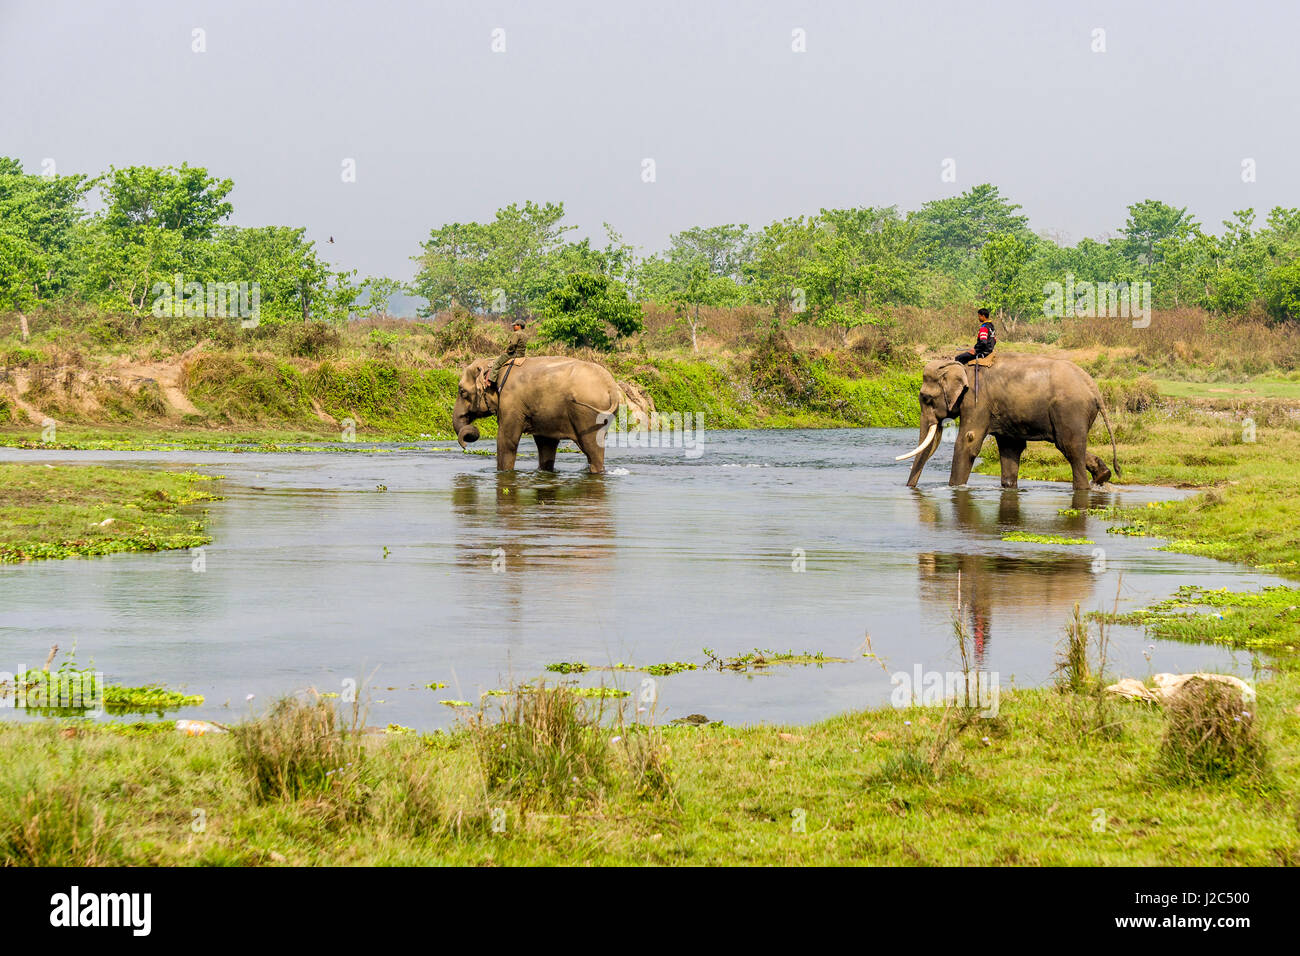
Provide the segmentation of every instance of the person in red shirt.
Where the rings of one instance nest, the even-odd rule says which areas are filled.
[[[978,329],[976,342],[972,350],[960,353],[955,357],[956,361],[966,364],[975,359],[985,357],[993,352],[996,342],[995,331],[987,308],[978,309],[978,315],[981,319],[981,324]]]

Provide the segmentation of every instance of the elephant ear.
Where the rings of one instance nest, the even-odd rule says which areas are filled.
[[[946,402],[950,415],[956,415],[963,393],[969,385],[965,367],[960,363],[954,362],[944,369],[942,376],[942,382]]]
[[[477,390],[480,394],[485,393],[489,385],[488,374],[488,367],[486,363],[478,367],[475,378],[475,385]]]

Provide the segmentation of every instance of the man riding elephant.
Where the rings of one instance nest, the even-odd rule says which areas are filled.
[[[489,387],[495,390],[502,367],[513,359],[523,358],[526,354],[527,346],[526,322],[522,319],[516,319],[512,324],[512,332],[508,341],[506,352],[495,359],[488,374]]]
[[[1100,391],[1092,378],[1072,362],[1037,355],[1006,353],[979,371],[979,393],[974,394],[969,367],[953,359],[935,360],[925,366],[920,394],[920,445],[896,460],[914,459],[907,484],[915,488],[925,465],[942,440],[935,434],[946,419],[960,419],[948,483],[955,486],[965,484],[987,436],[996,437],[1001,463],[1001,485],[1006,488],[1017,487],[1020,460],[1028,441],[1052,441],[1071,465],[1074,489],[1087,490],[1090,477],[1099,485],[1111,478],[1111,469],[1087,448],[1088,433],[1100,413],[1111,437],[1112,461],[1116,475],[1120,474],[1113,435]]]
[[[521,437],[531,433],[537,446],[540,470],[554,470],[559,441],[572,439],[587,457],[591,473],[604,472],[605,434],[621,403],[643,406],[634,390],[621,387],[607,370],[596,363],[560,356],[534,356],[510,370],[498,388],[488,385],[493,360],[480,359],[463,369],[452,414],[453,429],[463,449],[481,436],[473,421],[495,415],[497,419],[497,469],[513,470]],[[653,402],[642,411],[653,411]]]

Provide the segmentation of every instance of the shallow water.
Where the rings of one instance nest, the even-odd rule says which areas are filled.
[[[852,662],[749,673],[698,671],[655,679],[660,719],[698,713],[729,722],[803,722],[889,701],[892,672],[950,671],[958,666],[953,623],[959,583],[977,668],[997,673],[1001,688],[1046,682],[1072,606],[1134,608],[1168,596],[1181,584],[1244,588],[1277,581],[1233,565],[1153,550],[1154,540],[1106,534],[1105,521],[1057,514],[1076,503],[1068,486],[1031,482],[1004,493],[994,478],[976,476],[967,489],[949,489],[941,450],[916,491],[904,487],[909,468],[892,457],[916,443],[913,429],[709,432],[697,458],[679,449],[609,449],[606,476],[588,476],[580,454],[560,454],[558,474],[495,471],[493,459],[432,442],[413,450],[284,453],[183,452],[143,453],[0,451],[0,460],[155,463],[225,475],[223,500],[209,504],[211,535],[200,574],[189,551],[0,566],[0,671],[40,666],[53,642],[125,685],[159,682],[207,697],[183,716],[229,720],[297,688],[342,691],[348,679],[369,688],[369,723],[433,728],[453,723],[459,711],[439,704],[444,698],[478,701],[481,692],[538,676],[550,662],[626,663],[701,662],[705,646],[727,656],[762,649],[823,652]],[[1114,628],[1110,669],[1128,675],[1207,669],[1249,675],[1249,654],[1148,639],[1136,628]],[[1085,506],[1132,505],[1174,496],[1170,489],[1133,488],[1087,493]],[[1013,530],[1091,538],[1099,548],[1003,542],[1000,535]],[[640,691],[643,673],[590,673],[570,679]],[[862,656],[866,634],[876,658]]]

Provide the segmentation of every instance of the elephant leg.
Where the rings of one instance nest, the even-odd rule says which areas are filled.
[[[1106,483],[1111,477],[1111,471],[1107,465],[1096,455],[1090,452],[1086,454],[1085,463],[1087,471],[1091,474],[1093,482],[1098,485]]]
[[[1018,439],[998,435],[996,439],[999,451],[1001,470],[1001,487],[1006,488],[1016,488],[1018,484],[1018,473],[1022,456],[1026,446],[1026,441]]]
[[[1056,445],[1071,466],[1073,479],[1073,487],[1076,491],[1090,489],[1090,478],[1086,461],[1086,450],[1074,447],[1061,442]]]
[[[555,471],[555,461],[560,439],[539,435],[533,435],[537,447],[539,460],[539,470],[548,471]]]
[[[589,471],[594,474],[604,473],[604,463],[605,447],[603,442],[597,438],[599,429],[593,428],[585,430],[579,429],[577,433],[576,443],[587,458],[589,465]]]
[[[975,460],[979,454],[987,434],[987,425],[973,425],[969,428],[961,427],[954,450],[949,482],[953,486],[959,486],[967,483]]]
[[[498,420],[497,447],[497,469],[501,471],[514,470],[519,442],[522,436],[522,430],[517,424],[505,422]]]

